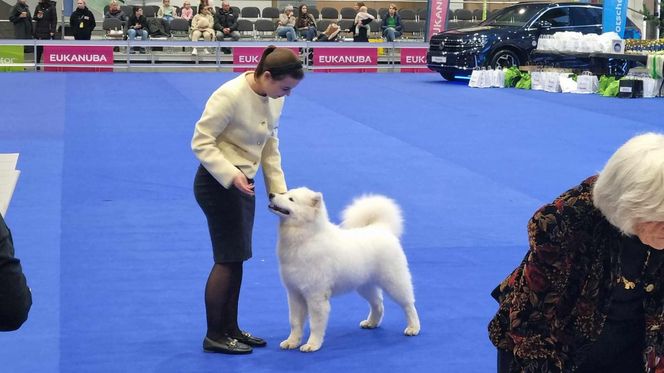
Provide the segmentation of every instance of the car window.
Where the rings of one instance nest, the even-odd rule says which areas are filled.
[[[505,8],[498,12],[481,24],[483,25],[512,26],[516,26],[518,27],[523,26],[527,23],[542,9],[547,5],[545,4],[529,4],[525,5],[519,5]]]
[[[559,8],[554,8],[547,11],[540,17],[539,21],[546,21],[550,23],[552,27],[564,27],[570,25],[569,8],[565,7],[557,7]]]
[[[569,11],[570,17],[570,21],[572,26],[579,26],[598,25],[602,24],[602,9],[583,7],[571,7]]]

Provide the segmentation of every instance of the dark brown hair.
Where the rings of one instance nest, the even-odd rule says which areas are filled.
[[[304,75],[302,64],[298,57],[290,49],[278,47],[271,45],[265,49],[255,70],[256,77],[259,77],[269,70],[273,80],[281,80],[288,76],[294,79],[299,80],[303,79]]]

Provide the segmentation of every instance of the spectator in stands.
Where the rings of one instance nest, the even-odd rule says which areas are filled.
[[[193,9],[191,8],[191,4],[189,0],[185,0],[187,1],[184,1],[183,6],[180,11],[180,17],[184,19],[185,19],[191,23],[191,21],[193,18]]]
[[[32,32],[33,34],[31,18],[29,7],[25,0],[18,0],[14,6],[10,11],[9,15],[9,19],[13,24],[15,36],[16,39],[32,39]]]
[[[295,31],[296,19],[293,13],[293,5],[287,5],[284,10],[284,11],[280,16],[278,22],[278,26],[276,30],[277,36],[282,37],[286,37],[288,41],[294,41],[297,39],[297,35]]]
[[[41,0],[35,10],[33,20],[35,23],[34,32],[36,39],[44,40],[45,39],[51,39],[54,37],[57,25],[57,11],[51,0]]]
[[[119,4],[116,0],[112,0],[109,5],[109,9],[105,14],[105,18],[114,18],[120,20],[125,26],[128,21],[128,17],[121,8]]]
[[[41,0],[37,6],[33,17],[34,25],[34,35],[37,40],[50,40],[54,37],[57,25],[57,11],[55,6],[51,2],[51,0]],[[41,62],[43,51],[43,46],[37,46],[36,62]]]
[[[28,314],[32,304],[32,298],[30,290],[27,285],[20,262],[15,256],[14,248],[11,233],[6,224],[1,214],[0,217],[0,331],[11,331],[19,329],[23,323],[27,320]]]
[[[240,35],[237,30],[238,26],[237,21],[238,15],[234,14],[229,2],[230,1],[224,0],[221,8],[214,16],[214,29],[216,32],[216,40],[223,41],[228,38],[234,41],[238,41],[240,39]],[[225,53],[231,53],[230,49],[225,47],[221,49]]]
[[[264,177],[267,193],[282,193],[287,191],[279,150],[278,127],[284,100],[304,77],[303,68],[298,56],[289,49],[270,46],[265,49],[255,70],[244,73],[225,83],[211,95],[196,126],[191,143],[193,151],[200,162],[194,181],[194,194],[199,205],[206,217],[212,242],[214,261],[205,289],[205,304],[207,319],[207,331],[203,343],[203,350],[210,352],[234,354],[252,353],[252,347],[266,346],[266,341],[242,330],[238,324],[238,306],[243,274],[243,263],[252,257],[251,237],[253,228],[255,207],[254,179],[260,166]],[[260,314],[264,309],[253,308],[248,311]]]
[[[307,4],[302,4],[299,8],[299,14],[297,18],[296,25],[297,31],[309,41],[311,41],[318,35],[316,22],[314,16],[308,12]]]
[[[198,8],[199,13],[201,11],[199,10],[208,7],[212,8],[211,9],[210,14],[214,16],[215,10],[212,6],[210,0],[200,0],[200,2]]]
[[[355,18],[354,23],[354,35],[353,40],[356,42],[368,42],[369,24],[373,21],[375,17],[368,12],[368,8],[365,6],[361,6],[358,11]]]
[[[105,18],[112,18],[117,19],[122,22],[122,30],[108,30],[106,35],[113,37],[124,37],[124,30],[126,29],[128,21],[128,17],[121,8],[119,4],[116,0],[112,0],[109,5],[109,10],[105,14]]]
[[[167,28],[169,29],[170,23],[173,19],[177,17],[176,7],[170,5],[170,0],[162,0],[162,6],[160,6],[156,16],[163,19],[165,23]]]
[[[134,14],[130,17],[128,22],[129,26],[127,33],[129,40],[135,40],[137,36],[140,36],[141,40],[144,41],[148,40],[148,23],[147,19],[143,14],[143,9],[139,6],[135,6],[133,9]],[[139,47],[134,47],[132,51],[133,52],[139,51],[141,53],[145,53],[145,48]]]
[[[206,41],[213,41],[214,31],[213,27],[214,23],[214,19],[212,15],[212,10],[210,6],[207,6],[199,10],[198,14],[193,18],[191,31],[191,41],[198,41],[202,37]],[[197,49],[193,47],[192,55],[197,55]],[[207,48],[203,49],[204,54],[208,54],[210,53]]]
[[[402,32],[401,33],[402,27],[400,17],[397,13],[397,8],[395,4],[390,4],[388,10],[388,14],[383,18],[381,28],[383,37],[389,42],[393,42],[396,38],[401,36]]]
[[[90,40],[92,32],[96,25],[95,18],[92,12],[87,8],[85,0],[77,0],[77,7],[70,17],[70,24],[75,40]]]

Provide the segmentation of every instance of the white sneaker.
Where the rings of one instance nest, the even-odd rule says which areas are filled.
[[[196,47],[195,49],[194,47],[191,53],[191,54],[195,56],[196,55],[198,54],[197,51]]]
[[[204,53],[205,54],[210,54],[209,50],[206,48],[205,47],[203,51]]]

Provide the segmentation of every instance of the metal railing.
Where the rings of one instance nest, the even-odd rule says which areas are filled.
[[[1,63],[0,67],[20,67],[30,70],[42,70],[46,68],[74,68],[107,69],[130,71],[137,68],[155,70],[170,70],[193,69],[222,71],[229,70],[254,68],[255,64],[243,64],[235,63],[232,54],[224,54],[222,48],[232,49],[243,47],[265,47],[272,45],[294,49],[298,51],[304,67],[309,71],[322,70],[372,69],[388,72],[397,72],[401,69],[426,69],[427,65],[400,65],[400,50],[413,48],[428,49],[428,43],[407,41],[383,42],[292,42],[265,40],[255,41],[197,42],[173,40],[150,40],[146,41],[118,40],[93,40],[89,41],[59,40],[0,40],[0,46],[22,46],[32,51],[34,58],[30,62],[16,63]],[[37,48],[48,46],[85,46],[92,47],[102,46],[115,48],[113,55],[113,64],[67,64],[36,61]],[[357,65],[317,66],[311,61],[309,52],[318,48],[363,48],[382,49],[383,53],[375,65]],[[182,49],[195,48],[199,49],[208,48],[213,51],[208,55],[192,55],[189,51],[183,53]],[[146,54],[132,54],[133,48],[146,48]],[[171,52],[154,50],[160,48],[171,48]]]

